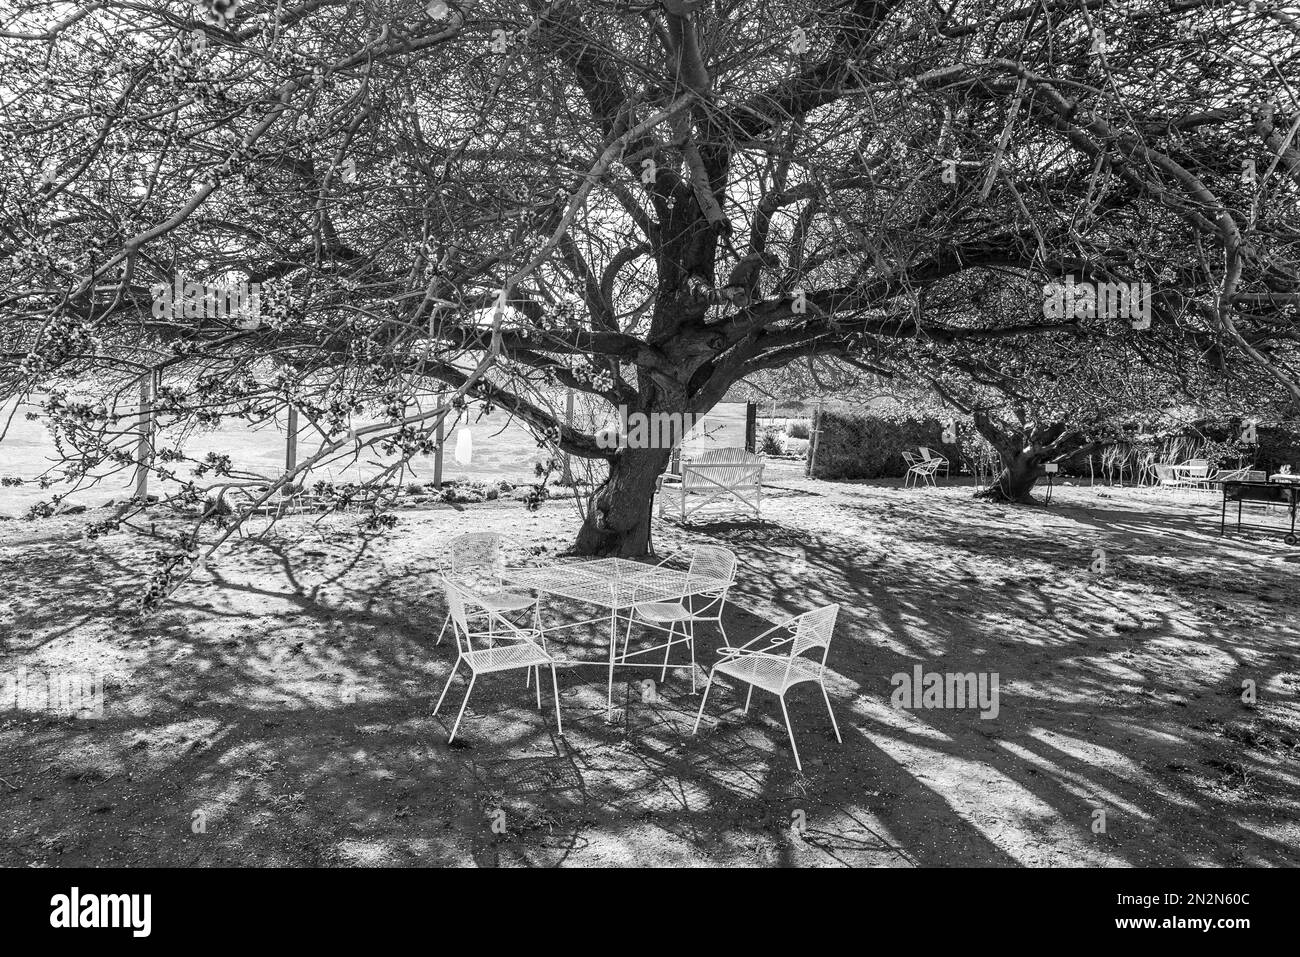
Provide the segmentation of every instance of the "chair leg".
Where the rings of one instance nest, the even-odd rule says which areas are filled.
[[[440,645],[445,637],[445,633],[451,620],[451,615],[449,611],[445,618],[437,640],[434,645]]]
[[[722,621],[722,611],[720,608],[717,623],[721,634],[724,640],[724,644],[728,647],[731,647],[725,628]]]
[[[671,651],[671,646],[675,635],[676,621],[672,621],[668,632],[667,641],[665,648],[665,657],[661,674],[660,685],[664,684],[666,680],[666,673]]]
[[[537,706],[540,711],[542,705],[541,701],[540,672],[540,666],[535,666],[532,668],[526,670],[533,672],[536,679],[535,684]]]
[[[834,715],[830,700],[824,684],[819,683],[832,723],[838,742],[842,744],[842,738],[838,729],[838,725]]]
[[[461,707],[448,740],[448,745],[454,739],[465,710],[476,680],[477,674],[473,673],[471,677],[470,683]]]
[[[563,736],[562,724],[560,710],[560,704],[558,694],[558,680],[554,664],[552,664],[551,668],[553,683],[553,693],[555,706],[557,725],[557,735]],[[539,677],[539,685],[540,683],[540,675]]]
[[[754,689],[754,685],[750,684],[748,690],[744,707],[744,713],[748,714],[752,697],[752,693]]]
[[[696,693],[696,664],[693,619],[687,619],[687,626],[689,630],[688,639],[688,643],[691,659],[691,694]]]
[[[449,676],[442,692],[432,714],[436,715],[457,672],[462,659],[458,657]]]
[[[711,671],[704,691],[699,709],[697,713],[697,717],[692,730],[692,735],[696,734],[709,693],[713,679],[713,672]]]
[[[632,629],[635,613],[634,609],[629,609],[628,614],[628,625],[626,630],[621,653],[620,658],[625,662],[630,639],[630,633]]]
[[[783,694],[780,697],[780,702],[792,748],[796,762],[797,769],[801,771],[802,767],[794,737],[792,727]]]

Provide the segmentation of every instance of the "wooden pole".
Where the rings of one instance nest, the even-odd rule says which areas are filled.
[[[442,488],[442,482],[445,429],[445,414],[439,418],[436,428],[436,444],[434,456],[434,478],[433,483],[436,488]],[[445,397],[445,393],[439,393],[437,398],[438,406],[442,405]]]
[[[135,499],[142,503],[147,502],[148,488],[148,471],[152,456],[154,421],[152,406],[152,399],[155,373],[151,370],[140,377],[139,383],[139,416],[136,458]]]
[[[568,389],[566,397],[566,409],[565,416],[566,426],[571,429],[573,424],[574,404],[574,393],[573,389]],[[563,469],[562,480],[566,487],[573,486],[573,479],[571,469],[571,457],[566,452],[563,456]]]
[[[821,422],[823,415],[823,400],[819,398],[813,420],[812,441],[805,474],[809,477],[814,477],[815,462],[821,431]]]
[[[290,406],[288,412],[285,465],[286,473],[292,473],[296,467],[297,451],[297,442],[299,426],[298,421],[298,412],[296,407]]]

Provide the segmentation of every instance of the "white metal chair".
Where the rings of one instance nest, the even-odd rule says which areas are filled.
[[[492,609],[486,609],[486,614],[500,627],[490,632],[475,632],[470,630],[465,605],[468,596],[462,587],[443,577],[443,586],[459,652],[457,660],[433,711],[436,716],[463,661],[469,667],[471,675],[465,697],[448,739],[448,744],[454,739],[478,675],[527,668],[536,679],[537,706],[541,709],[540,667],[547,666],[551,669],[558,735],[563,733],[560,712],[555,660],[546,649],[544,633],[538,629],[522,629]],[[474,647],[476,640],[482,647]]]
[[[1209,461],[1205,459],[1189,459],[1183,466],[1186,479],[1190,486],[1197,489],[1210,489],[1209,476]]]
[[[724,657],[711,669],[692,734],[697,731],[714,677],[718,672],[749,684],[744,709],[747,714],[754,687],[758,687],[778,695],[797,767],[802,768],[785,701],[785,694],[791,687],[804,682],[815,682],[822,692],[838,742],[842,740],[824,682],[826,660],[839,606],[831,604],[800,615],[770,629],[740,647],[718,649]],[[753,648],[762,639],[781,629],[791,632],[786,638],[773,639],[761,651]],[[821,648],[821,661],[803,656],[805,652]],[[789,652],[778,654],[773,650],[789,644]]]
[[[929,462],[933,461],[939,463],[936,469],[941,469],[945,477],[949,477],[949,462],[944,456],[925,447],[918,447],[920,453],[924,461]]]
[[[939,465],[939,461],[934,459],[926,460],[920,459],[911,452],[903,452],[902,456],[908,467],[905,477],[905,488],[925,483],[938,487],[933,476]]]
[[[1155,475],[1157,488],[1170,489],[1176,491],[1184,491],[1190,488],[1190,484],[1183,476],[1176,466],[1168,463],[1153,463],[1152,468]]]
[[[625,662],[633,624],[638,621],[650,628],[667,632],[667,642],[662,646],[665,652],[660,681],[665,681],[672,645],[685,641],[690,651],[692,692],[696,691],[694,627],[697,622],[716,622],[726,645],[731,647],[722,620],[727,595],[734,582],[737,559],[734,553],[722,547],[705,545],[695,548],[684,582],[684,595],[668,596],[652,583],[635,586],[620,660]],[[657,650],[660,646],[656,645],[633,653],[639,656]],[[678,625],[683,629],[681,639],[676,637]]]
[[[501,534],[493,532],[473,532],[456,536],[449,542],[446,559],[448,575],[467,591],[466,602],[483,610],[469,611],[470,616],[482,615],[485,611],[503,615],[533,609],[532,629],[539,628],[540,598],[528,592],[505,587],[501,580]],[[449,610],[435,644],[441,644],[451,620],[451,614]],[[489,632],[493,627],[493,616],[488,614]]]

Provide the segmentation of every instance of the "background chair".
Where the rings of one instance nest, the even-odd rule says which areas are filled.
[[[1209,474],[1209,459],[1200,459],[1189,459],[1184,465],[1184,475],[1189,487],[1197,489],[1210,489]]]
[[[943,456],[933,451],[926,447],[918,447],[920,453],[924,461],[938,461],[937,471],[941,469],[946,478],[949,477],[949,461]]]
[[[1189,489],[1190,485],[1183,476],[1180,470],[1167,463],[1154,463],[1152,466],[1155,476],[1157,487],[1176,491]]]
[[[538,629],[522,629],[490,608],[485,612],[497,627],[491,633],[470,631],[466,610],[466,595],[462,587],[443,577],[443,585],[459,653],[456,662],[433,711],[436,716],[462,663],[469,667],[470,679],[466,694],[448,739],[448,744],[454,739],[476,681],[480,674],[528,668],[536,679],[537,706],[541,709],[540,667],[547,666],[551,671],[558,734],[563,735],[560,712],[555,662],[546,649],[544,634]],[[482,647],[475,647],[476,640]]]
[[[740,647],[718,649],[724,657],[711,670],[692,733],[696,733],[715,675],[719,672],[749,685],[744,709],[747,714],[754,687],[758,687],[778,695],[797,767],[802,769],[784,696],[791,687],[804,682],[815,682],[821,690],[838,741],[842,741],[824,682],[826,660],[839,605],[831,604],[800,615],[761,634]],[[773,639],[761,650],[754,647],[761,640],[783,628],[791,633],[785,638]],[[804,656],[804,652],[821,649],[820,661]],[[788,652],[778,654],[773,650],[787,644]]]
[[[908,467],[905,477],[905,487],[927,483],[933,486],[937,485],[934,478],[934,474],[940,463],[936,460],[921,460],[914,454],[910,452],[903,452],[902,456]]]

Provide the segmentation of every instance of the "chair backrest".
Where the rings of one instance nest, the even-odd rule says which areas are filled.
[[[1174,469],[1170,464],[1162,463],[1154,463],[1152,466],[1159,482],[1167,482],[1171,481],[1175,478]]]
[[[450,571],[455,575],[478,574],[486,576],[495,576],[500,570],[500,550],[501,534],[494,532],[473,532],[459,535],[450,540],[448,547],[448,563]]]
[[[1208,476],[1209,464],[1207,459],[1189,459],[1186,464],[1188,477],[1203,478]]]
[[[694,550],[687,575],[688,586],[693,585],[703,580],[725,583],[725,587],[729,587],[734,581],[737,559],[734,553],[727,549],[717,546],[701,545]]]
[[[692,459],[688,464],[695,466],[706,464],[744,464],[760,462],[762,457],[742,447],[730,446],[707,451]]]
[[[929,448],[921,446],[918,448],[923,458],[927,461],[929,461],[937,457],[937,456],[933,454]]]
[[[804,613],[797,618],[795,634],[791,644],[791,657],[798,656],[810,649],[820,647],[828,650],[830,644],[835,623],[840,606],[836,604],[832,604]]]
[[[908,451],[902,452],[902,456],[905,462],[909,467],[917,464],[918,460],[917,456]]]
[[[840,605],[831,604],[802,614],[794,620],[795,627],[794,634],[790,643],[790,651],[785,670],[785,678],[788,678],[795,659],[807,651],[818,648],[822,649],[820,662],[823,675],[835,624]]]

